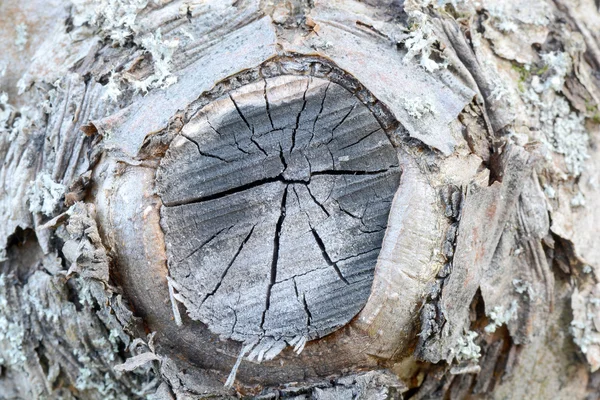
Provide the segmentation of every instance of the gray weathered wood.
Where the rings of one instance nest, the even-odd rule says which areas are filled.
[[[157,189],[164,204],[161,212],[169,262],[169,271],[191,317],[207,324],[212,331],[224,337],[249,342],[266,337],[290,342],[298,336],[311,340],[321,337],[346,324],[364,305],[369,295],[375,265],[387,223],[391,200],[398,186],[400,175],[397,156],[385,132],[366,106],[341,85],[320,78],[283,75],[257,81],[226,94],[198,112],[173,140],[157,172]]]

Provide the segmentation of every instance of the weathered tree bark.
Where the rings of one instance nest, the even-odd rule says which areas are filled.
[[[328,1],[178,0],[4,0],[0,5],[0,256],[0,398],[173,398],[416,399],[600,399],[600,152],[600,14],[595,1],[332,0]]]

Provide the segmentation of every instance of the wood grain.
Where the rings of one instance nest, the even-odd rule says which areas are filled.
[[[247,342],[264,338],[291,341],[299,336],[309,340],[319,338],[346,324],[364,305],[369,295],[378,254],[386,227],[391,200],[399,184],[400,172],[397,156],[387,136],[371,112],[355,96],[340,86],[325,79],[284,75],[259,81],[240,88],[207,105],[182,130],[172,143],[157,172],[157,188],[164,204],[161,214],[161,223],[166,236],[169,270],[191,318],[201,321],[222,337]]]

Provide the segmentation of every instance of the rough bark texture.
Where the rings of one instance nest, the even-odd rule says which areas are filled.
[[[599,233],[600,15],[594,0],[563,1],[293,0],[286,1],[8,0],[0,3],[0,286],[0,398],[172,398],[419,399],[599,399],[600,388],[600,258]]]

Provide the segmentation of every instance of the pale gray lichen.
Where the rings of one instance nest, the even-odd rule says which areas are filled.
[[[510,307],[506,310],[501,306],[496,306],[488,315],[492,322],[483,329],[487,333],[493,333],[501,326],[508,323],[509,321],[516,320],[517,318],[518,305],[516,300],[513,300]]]
[[[52,275],[56,275],[64,271],[62,264],[62,260],[56,252],[52,252],[46,255],[45,255],[42,261],[42,265],[44,269]]]
[[[112,40],[114,45],[123,45],[137,33],[138,29],[136,22],[137,14],[147,6],[149,0],[70,0],[73,4],[73,25],[78,27],[87,26],[98,31],[100,36]]]
[[[28,40],[28,36],[27,25],[24,23],[20,23],[15,27],[16,33],[15,44],[19,52],[24,50]]]
[[[600,283],[591,288],[580,290],[575,290],[571,299],[571,304],[573,312],[573,319],[571,323],[570,330],[574,342],[585,356],[593,372],[600,368]]]
[[[523,146],[527,145],[528,142],[529,144],[529,137],[527,133],[522,132],[518,132],[516,131],[511,127],[512,128],[508,128],[508,133],[507,137],[511,143],[513,143],[519,146]]]
[[[332,48],[333,46],[331,43],[319,36],[314,36],[309,39],[310,46],[314,49],[317,50],[326,50]]]
[[[431,7],[435,9],[444,9],[448,5],[452,5],[456,9],[458,9],[460,5],[463,5],[467,2],[464,0],[412,0],[412,3],[422,8]]]
[[[0,277],[0,307],[3,311],[0,315],[0,366],[10,366],[19,365],[25,362],[27,358],[23,348],[23,344],[25,332],[21,319],[19,315],[5,312],[9,309],[9,301],[16,296],[16,291],[9,279],[11,279],[3,274]]]
[[[495,79],[492,79],[493,83],[494,83],[493,88],[490,94],[490,99],[495,100],[501,100],[507,98],[509,98],[510,92],[506,85],[498,78],[496,76]]]
[[[17,81],[16,86],[18,95],[20,95],[26,92],[28,88],[27,78],[27,74],[25,74]]]
[[[571,110],[567,100],[561,97],[557,97],[551,105],[545,105],[541,107],[540,119],[542,124],[542,130],[552,150],[564,156],[567,169],[573,176],[579,176],[583,171],[585,163],[588,158],[589,138],[584,123],[584,117]]]
[[[196,40],[193,34],[186,29],[184,28],[180,28],[180,31],[183,36],[189,41],[193,41]]]
[[[589,138],[585,126],[585,117],[572,110],[567,100],[563,97],[557,94],[557,87],[561,88],[564,83],[565,74],[569,71],[570,57],[553,53],[545,58],[553,64],[549,66],[554,73],[547,79],[543,81],[537,75],[532,78],[531,87],[521,94],[526,102],[531,119],[537,121],[539,130],[545,135],[541,138],[549,148],[555,152],[564,156],[567,171],[573,176],[579,176],[583,171],[585,163],[588,158]]]
[[[123,384],[106,373],[106,362],[115,358],[119,350],[118,346],[112,346],[102,339],[102,329],[94,329],[96,311],[92,308],[77,310],[74,304],[67,299],[68,293],[64,276],[52,276],[39,269],[31,275],[25,283],[13,275],[0,275],[0,306],[4,312],[0,316],[0,363],[15,379],[30,379],[32,384],[22,398],[45,398],[52,393],[52,384],[62,371],[65,378],[72,378],[73,383],[83,397],[93,399],[128,399]],[[39,360],[39,354],[54,354],[55,350],[70,356],[53,359],[47,374],[45,376]],[[81,342],[79,336],[85,336],[89,341]],[[38,346],[42,339],[46,340],[42,349]],[[55,341],[56,337],[61,337],[62,341]],[[87,352],[94,353],[93,359]]]
[[[61,85],[61,80],[60,78],[56,80],[46,92],[40,105],[42,110],[46,114],[51,114],[54,110],[55,107],[58,101],[59,95],[65,93],[64,89]]]
[[[524,24],[545,27],[550,23],[550,15],[552,15],[552,10],[546,2],[536,2],[529,4],[525,7],[518,2],[495,2],[492,4],[486,4],[486,9],[490,16],[499,30],[502,25],[506,29],[505,32],[513,32],[512,28],[518,24]]]
[[[58,324],[62,316],[61,307],[60,303],[57,302],[58,298],[50,296],[43,298],[42,290],[37,289],[48,286],[47,277],[44,273],[38,271],[29,278],[28,283],[24,288],[22,295],[23,301],[23,309],[27,315],[37,315],[40,321],[46,322],[52,324]]]
[[[141,81],[127,73],[118,74],[113,71],[110,76],[104,97],[116,102],[124,89],[122,84],[128,82],[136,92],[146,93],[153,88],[166,88],[177,81],[177,77],[172,74],[172,56],[179,43],[179,39],[163,39],[160,29],[141,38],[140,29],[136,23],[137,15],[148,5],[148,0],[102,0],[98,1],[84,0],[72,0],[73,6],[73,25],[80,27],[88,26],[92,28],[91,34],[97,34],[103,38],[111,39],[114,46],[123,46],[130,40],[152,55],[153,73]],[[194,36],[182,28],[182,32],[188,39],[192,40]]]
[[[500,31],[505,32],[517,32],[518,28],[518,26],[515,22],[510,20],[506,18],[503,18],[496,22],[496,26]]]
[[[542,54],[541,56],[546,65],[553,73],[549,78],[545,80],[544,85],[547,88],[551,88],[557,91],[561,91],[564,84],[566,75],[572,70],[572,62],[570,57],[567,53],[561,52],[549,52],[551,53]]]
[[[41,213],[47,216],[52,216],[58,210],[67,187],[54,181],[48,173],[43,172],[38,174],[35,180],[31,182],[27,192],[29,199],[29,210],[33,213]]]
[[[516,292],[520,294],[524,294],[526,299],[533,300],[535,299],[536,295],[535,291],[532,286],[531,283],[524,281],[520,279],[513,279],[512,283],[514,287]]]
[[[177,82],[177,77],[173,75],[171,71],[173,54],[179,45],[179,39],[163,39],[160,28],[154,33],[142,38],[141,45],[147,52],[151,54],[153,63],[154,73],[143,80],[139,80],[128,78],[128,80],[136,91],[140,91],[145,93],[151,88],[165,88]]]
[[[579,192],[571,199],[570,203],[572,207],[581,207],[585,206],[586,202],[584,195],[580,192]]]
[[[491,81],[492,85],[492,89],[489,95],[489,99],[495,101],[506,100],[508,104],[512,104],[513,102],[511,91],[505,82],[505,79],[500,75],[498,70],[497,65],[488,59],[485,59],[482,63],[482,67],[488,77]]]
[[[551,188],[553,187],[549,185],[545,185],[544,188],[544,192],[546,196],[550,199],[552,199],[556,198],[556,192],[554,188]]]
[[[6,135],[9,141],[19,140],[20,142],[25,143],[28,139],[28,137],[35,127],[41,125],[42,112],[38,108],[33,109],[29,107],[25,106],[18,108],[14,107],[9,101],[9,96],[3,92],[0,95],[0,134]]]
[[[585,163],[588,158],[589,138],[585,126],[585,117],[572,110],[567,100],[558,94],[564,85],[566,76],[572,69],[572,59],[567,53],[552,52],[541,55],[548,69],[547,77],[543,79],[539,75],[532,76],[531,85],[528,90],[523,91],[522,96],[528,106],[528,111],[532,121],[536,121],[539,129],[543,134],[542,140],[553,151],[564,156],[567,171],[573,176],[579,176],[583,171]]]
[[[105,92],[103,98],[116,102],[122,93],[123,83],[129,83],[135,92],[147,93],[151,88],[165,88],[177,82],[177,77],[172,74],[172,59],[174,52],[179,44],[179,40],[175,39],[164,39],[159,28],[155,33],[150,34],[141,40],[141,47],[152,56],[153,68],[153,73],[141,81],[126,73],[122,74],[118,74],[112,71],[105,88]]]
[[[424,115],[428,114],[436,114],[433,105],[429,102],[425,100],[418,98],[412,98],[410,99],[405,99],[404,103],[404,107],[408,114],[412,117],[416,119],[421,119]]]
[[[481,347],[477,345],[473,340],[479,336],[476,332],[466,330],[464,334],[458,338],[456,348],[454,349],[454,353],[457,361],[461,362],[464,361],[477,361],[481,356]]]
[[[105,92],[102,97],[104,99],[109,99],[114,102],[117,102],[119,97],[122,93],[121,88],[121,84],[119,76],[112,71],[108,79],[108,82],[105,87]]]
[[[9,120],[13,111],[13,106],[9,102],[9,98],[6,92],[2,92],[0,95],[0,130],[7,130],[8,128]]]
[[[21,130],[21,125],[25,125],[27,124],[22,122],[28,118],[22,116],[22,114],[17,113],[15,108],[9,101],[8,95],[4,92],[0,94],[0,132],[8,135],[9,141],[13,141],[18,135]],[[13,118],[14,115],[19,115],[19,117],[16,117],[19,121]]]
[[[458,9],[460,5],[461,5],[467,2],[464,0],[437,0],[437,7],[439,8],[443,8],[447,5],[449,4],[453,6],[456,9]]]
[[[429,72],[433,72],[439,69],[447,66],[447,62],[439,63],[432,59],[433,46],[438,43],[438,39],[435,34],[433,26],[424,13],[418,11],[414,11],[410,13],[412,28],[403,43],[407,51],[403,58],[403,64],[409,64],[413,59],[418,58],[419,64]]]

